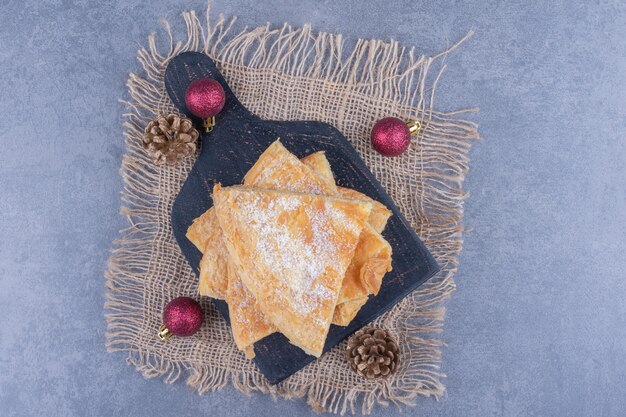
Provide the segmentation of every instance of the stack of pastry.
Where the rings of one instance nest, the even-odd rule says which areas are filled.
[[[246,175],[242,186],[221,187],[218,183],[213,190],[214,206],[195,220],[188,230],[187,237],[202,253],[198,291],[202,295],[224,300],[228,303],[230,319],[235,343],[250,358],[254,357],[253,344],[276,331],[283,333],[294,345],[317,357],[321,355],[330,324],[345,326],[349,324],[370,296],[378,294],[384,274],[391,270],[391,246],[381,235],[391,213],[384,205],[354,190],[337,186],[329,164],[323,152],[314,153],[300,160],[276,140],[262,155]]]

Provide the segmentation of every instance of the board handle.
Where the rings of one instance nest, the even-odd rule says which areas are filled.
[[[257,118],[242,105],[235,95],[211,58],[202,53],[196,52],[184,52],[173,58],[169,63],[165,71],[164,82],[167,92],[170,98],[179,111],[194,121],[195,126],[202,126],[203,121],[199,118],[193,116],[186,106],[185,99],[185,94],[188,87],[193,81],[200,78],[209,77],[214,79],[222,85],[226,96],[224,108],[216,117],[218,125],[222,118],[232,117],[235,113],[244,114],[248,117]]]

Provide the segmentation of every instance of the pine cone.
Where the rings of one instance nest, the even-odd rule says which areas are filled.
[[[198,131],[194,128],[191,120],[175,114],[170,114],[167,116],[159,116],[148,124],[144,132],[144,147],[148,154],[153,158],[153,162],[157,165],[164,165],[162,164],[174,165],[184,158],[193,155],[196,149],[196,142],[199,135]]]
[[[398,362],[399,350],[397,343],[386,330],[378,328],[366,327],[357,332],[349,339],[346,354],[352,369],[360,375],[368,379],[374,379],[385,378],[392,374],[395,370]]]

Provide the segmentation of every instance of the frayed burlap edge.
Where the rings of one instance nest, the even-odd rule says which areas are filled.
[[[417,395],[440,397],[444,391],[440,367],[442,342],[431,336],[442,330],[445,310],[442,304],[455,290],[453,275],[458,265],[457,257],[462,247],[463,180],[469,164],[468,153],[472,140],[478,138],[477,125],[458,117],[465,111],[442,113],[433,111],[434,90],[445,65],[441,66],[435,77],[428,78],[429,68],[472,34],[435,57],[418,56],[394,41],[359,40],[350,51],[345,51],[341,35],[312,32],[311,27],[273,29],[268,25],[231,34],[235,18],[227,20],[222,16],[213,24],[208,9],[204,26],[193,11],[182,13],[187,29],[187,42],[175,42],[168,21],[163,21],[169,42],[166,52],[159,51],[154,33],[149,39],[149,47],[140,49],[138,56],[145,72],[142,76],[131,74],[127,85],[131,96],[124,122],[127,150],[120,168],[124,183],[121,213],[128,217],[130,224],[114,244],[106,277],[107,346],[110,351],[128,352],[128,361],[146,377],[162,376],[166,382],[173,382],[186,374],[188,383],[200,393],[217,390],[231,383],[243,392],[259,391],[286,398],[306,398],[313,410],[339,413],[354,412],[370,413],[375,404],[413,405]],[[443,268],[440,273],[375,322],[392,331],[399,340],[403,354],[399,371],[387,381],[368,382],[357,379],[343,364],[320,360],[278,385],[272,387],[254,367],[221,367],[216,363],[223,358],[201,358],[162,351],[158,344],[146,344],[143,333],[153,331],[153,324],[147,323],[145,308],[147,279],[154,275],[155,240],[169,233],[169,207],[194,161],[186,161],[177,168],[155,168],[142,149],[143,128],[154,115],[174,110],[163,88],[163,74],[169,60],[183,51],[202,51],[214,59],[241,100],[249,109],[266,118],[276,117],[270,110],[259,108],[237,83],[236,71],[254,71],[289,80],[319,82],[367,101],[375,101],[384,111],[372,115],[373,119],[389,115],[418,118],[424,126],[417,143],[411,146],[410,156],[386,159],[372,152],[365,140],[370,123],[359,129],[341,126],[348,114],[338,115],[314,114],[314,118],[334,124],[342,130],[359,133],[348,136],[368,165],[386,187]],[[224,354],[237,355],[234,344],[225,343]],[[408,160],[412,171],[404,175]],[[183,261],[177,268],[190,269]]]

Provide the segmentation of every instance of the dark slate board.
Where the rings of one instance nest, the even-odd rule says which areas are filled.
[[[325,151],[339,185],[356,189],[385,204],[393,213],[383,234],[393,247],[393,271],[386,275],[378,295],[371,298],[348,327],[331,326],[325,345],[325,352],[363,326],[388,310],[404,297],[436,273],[439,269],[434,259],[394,203],[345,137],[334,126],[314,121],[302,121],[292,122],[263,120],[251,113],[239,102],[210,58],[200,53],[189,52],[178,55],[169,63],[165,76],[165,85],[172,100],[179,110],[193,119],[201,133],[201,153],[173,205],[172,212],[173,232],[184,255],[197,274],[201,254],[185,237],[186,230],[193,220],[212,206],[211,193],[214,184],[219,181],[225,186],[241,183],[245,174],[267,147],[278,138],[288,149],[299,157],[321,150]],[[276,384],[296,372],[315,359],[289,343],[285,337],[278,333],[269,336],[255,344],[256,364],[271,383]],[[217,125],[211,133],[204,133],[200,120],[192,117],[185,105],[184,97],[187,86],[194,80],[203,77],[212,77],[222,84],[226,93],[226,105],[217,118]],[[226,303],[220,300],[213,300],[220,311],[228,321],[228,311]]]

